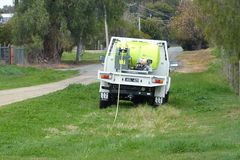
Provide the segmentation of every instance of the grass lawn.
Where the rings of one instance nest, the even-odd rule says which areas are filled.
[[[91,52],[86,51],[82,56],[82,61],[80,62],[84,64],[95,63],[99,63],[99,58],[101,55],[105,55],[106,53],[101,51]],[[66,63],[73,62],[74,62],[76,58],[76,53],[74,52],[64,52],[61,59],[62,62],[68,62]]]
[[[208,71],[201,73],[194,73],[184,74],[176,73],[172,74],[172,86],[169,104],[155,109],[146,105],[135,107],[130,103],[122,102],[120,108],[119,115],[116,124],[113,126],[113,121],[116,107],[114,106],[105,110],[98,110],[98,90],[99,84],[94,84],[86,86],[78,85],[73,85],[64,90],[41,97],[7,106],[0,109],[0,158],[5,159],[82,159],[101,160],[105,159],[142,160],[156,160],[160,159],[164,160],[183,159],[187,160],[192,159],[197,160],[208,159],[225,160],[240,159],[240,99],[231,91],[220,72],[214,68],[219,65],[212,65]]]
[[[0,65],[0,90],[14,88],[23,87],[41,84],[58,81],[64,79],[71,77],[78,74],[78,72],[76,71],[58,71],[51,69],[45,69],[47,68],[42,69],[31,67],[20,67],[12,65]]]

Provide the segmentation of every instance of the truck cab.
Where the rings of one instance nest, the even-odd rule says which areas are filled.
[[[158,40],[138,39],[134,38],[118,37],[112,37],[104,61],[104,68],[102,71],[98,71],[98,78],[100,81],[100,90],[99,88],[100,96],[100,108],[105,108],[117,102],[118,96],[120,100],[129,100],[136,104],[143,102],[147,102],[154,106],[158,106],[168,101],[169,92],[171,80],[169,76],[169,69],[170,65],[169,61],[167,43],[166,41]]]

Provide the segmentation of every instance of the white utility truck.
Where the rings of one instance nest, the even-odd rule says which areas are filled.
[[[169,93],[171,78],[169,77],[170,65],[168,54],[168,49],[166,41],[158,40],[138,39],[132,38],[116,37],[112,37],[105,57],[104,58],[104,67],[103,71],[98,71],[98,78],[100,81],[100,108],[105,108],[117,102],[118,96],[120,100],[129,100],[136,104],[146,102],[154,106],[158,106],[164,103],[168,102]]]

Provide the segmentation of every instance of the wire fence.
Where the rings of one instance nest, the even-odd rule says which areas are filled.
[[[240,61],[232,61],[227,58],[224,58],[223,61],[223,67],[224,67],[223,69],[226,76],[231,86],[236,93],[237,94],[240,96]]]

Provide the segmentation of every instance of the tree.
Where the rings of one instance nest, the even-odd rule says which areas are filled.
[[[49,14],[48,13],[46,9],[45,2],[41,0],[34,0],[30,1],[21,1],[21,5],[18,7],[17,12],[13,19],[14,26],[13,33],[14,39],[14,44],[17,45],[22,45],[26,46],[31,53],[36,49],[43,49],[44,47],[42,42],[43,42],[45,37],[48,33]],[[39,56],[40,52],[36,52],[36,56]]]
[[[12,42],[12,33],[11,31],[13,27],[13,25],[12,21],[9,21],[9,22],[3,25],[0,25],[0,44],[5,44],[3,43],[7,44],[11,44]]]
[[[239,64],[240,66],[240,47],[239,42],[240,32],[239,27],[240,29],[240,9],[239,11],[240,4],[240,0],[233,0],[229,1],[221,0],[216,1],[214,0],[195,0],[196,4],[200,7],[202,13],[204,13],[205,17],[204,19],[200,19],[201,27],[203,28],[206,35],[209,40],[224,51],[224,61],[227,61],[228,75],[230,83],[231,83],[235,91],[240,95],[240,77],[239,73],[240,69]]]
[[[79,62],[80,60],[81,55],[84,48],[85,43],[91,39],[94,35],[95,34],[97,29],[96,14],[95,4],[94,1],[82,0],[71,0],[67,2],[66,3],[67,8],[65,11],[66,18],[68,29],[69,29],[74,40],[74,43],[77,45],[76,62]]]
[[[65,24],[65,17],[64,13],[65,9],[65,5],[64,0],[53,1],[45,0],[45,5],[47,12],[49,16],[48,30],[47,35],[46,33],[43,40],[44,54],[44,58],[55,63],[57,63],[60,61],[60,57],[63,51],[63,45],[61,42],[63,35],[61,31],[62,26],[66,25]]]
[[[209,0],[210,1],[202,0],[203,1],[197,0],[197,4],[201,7],[201,11],[204,13],[206,18],[201,21],[202,23],[202,27],[203,27],[207,37],[213,42],[217,45],[222,47],[227,50],[233,52],[229,52],[230,56],[235,56],[236,59],[240,59],[240,46],[238,42],[240,35],[240,29],[239,31],[240,25],[240,12],[239,8],[240,6],[240,2],[237,0],[227,1],[221,0],[217,1]]]
[[[197,6],[193,4],[193,2],[189,0],[185,0],[179,7],[177,13],[177,15],[172,18],[170,26],[171,28],[172,36],[176,39],[179,44],[181,44],[184,49],[189,50],[193,50],[198,49],[205,48],[207,43],[206,42],[204,38],[203,30],[196,24],[197,19],[201,19],[203,16],[198,12],[198,8]]]
[[[63,51],[64,44],[63,44],[66,38],[65,36],[69,33],[66,26],[66,21],[64,15],[64,1],[56,1],[30,0],[28,1],[20,1],[18,4],[16,16],[14,17],[15,23],[14,35],[15,39],[15,44],[22,45],[26,46],[32,55],[33,58],[42,61],[47,61],[56,63],[60,61],[60,57]]]
[[[108,26],[116,21],[119,21],[124,11],[124,2],[121,0],[98,0],[96,4],[97,4],[97,9],[99,14],[99,18],[104,20],[105,33],[106,47],[108,47],[109,39],[109,28]]]
[[[149,39],[152,37],[147,34],[141,31],[140,31],[131,23],[130,22],[123,19],[119,19],[121,20],[117,21],[111,25],[111,28],[110,33],[114,36],[128,37],[137,38],[144,38]]]
[[[146,34],[151,35],[149,36],[153,39],[162,39],[169,40],[169,29],[168,25],[171,18],[174,14],[178,5],[179,5],[180,1],[181,0],[128,0],[129,4],[128,5],[130,9],[129,13],[135,15],[135,17],[141,17],[141,31],[142,31]],[[131,21],[135,22],[136,18],[132,18],[128,21]]]
[[[152,39],[163,39],[167,40],[168,36],[168,32],[167,31],[166,26],[162,20],[157,18],[147,18],[146,20],[142,20],[142,30],[143,32],[148,34],[150,35]]]
[[[110,24],[116,19],[120,17],[122,13],[123,2],[119,0],[103,0],[99,1],[77,0],[71,0],[67,1],[61,0],[56,1],[42,0],[22,0],[18,2],[17,8],[17,12],[15,18],[16,27],[15,30],[15,43],[21,45],[26,45],[32,49],[35,47],[37,48],[38,52],[36,56],[40,57],[40,53],[43,59],[53,63],[59,62],[61,55],[64,50],[64,43],[66,42],[66,38],[69,39],[69,33],[72,38],[74,44],[78,46],[76,59],[80,61],[80,54],[84,47],[84,43],[95,37],[95,31],[100,29],[98,28],[100,21],[104,19],[102,15],[107,15],[105,18],[108,24]],[[40,52],[38,51],[43,50]]]
[[[0,8],[0,13],[14,13],[14,7],[10,5],[7,5],[3,6],[3,8]]]

